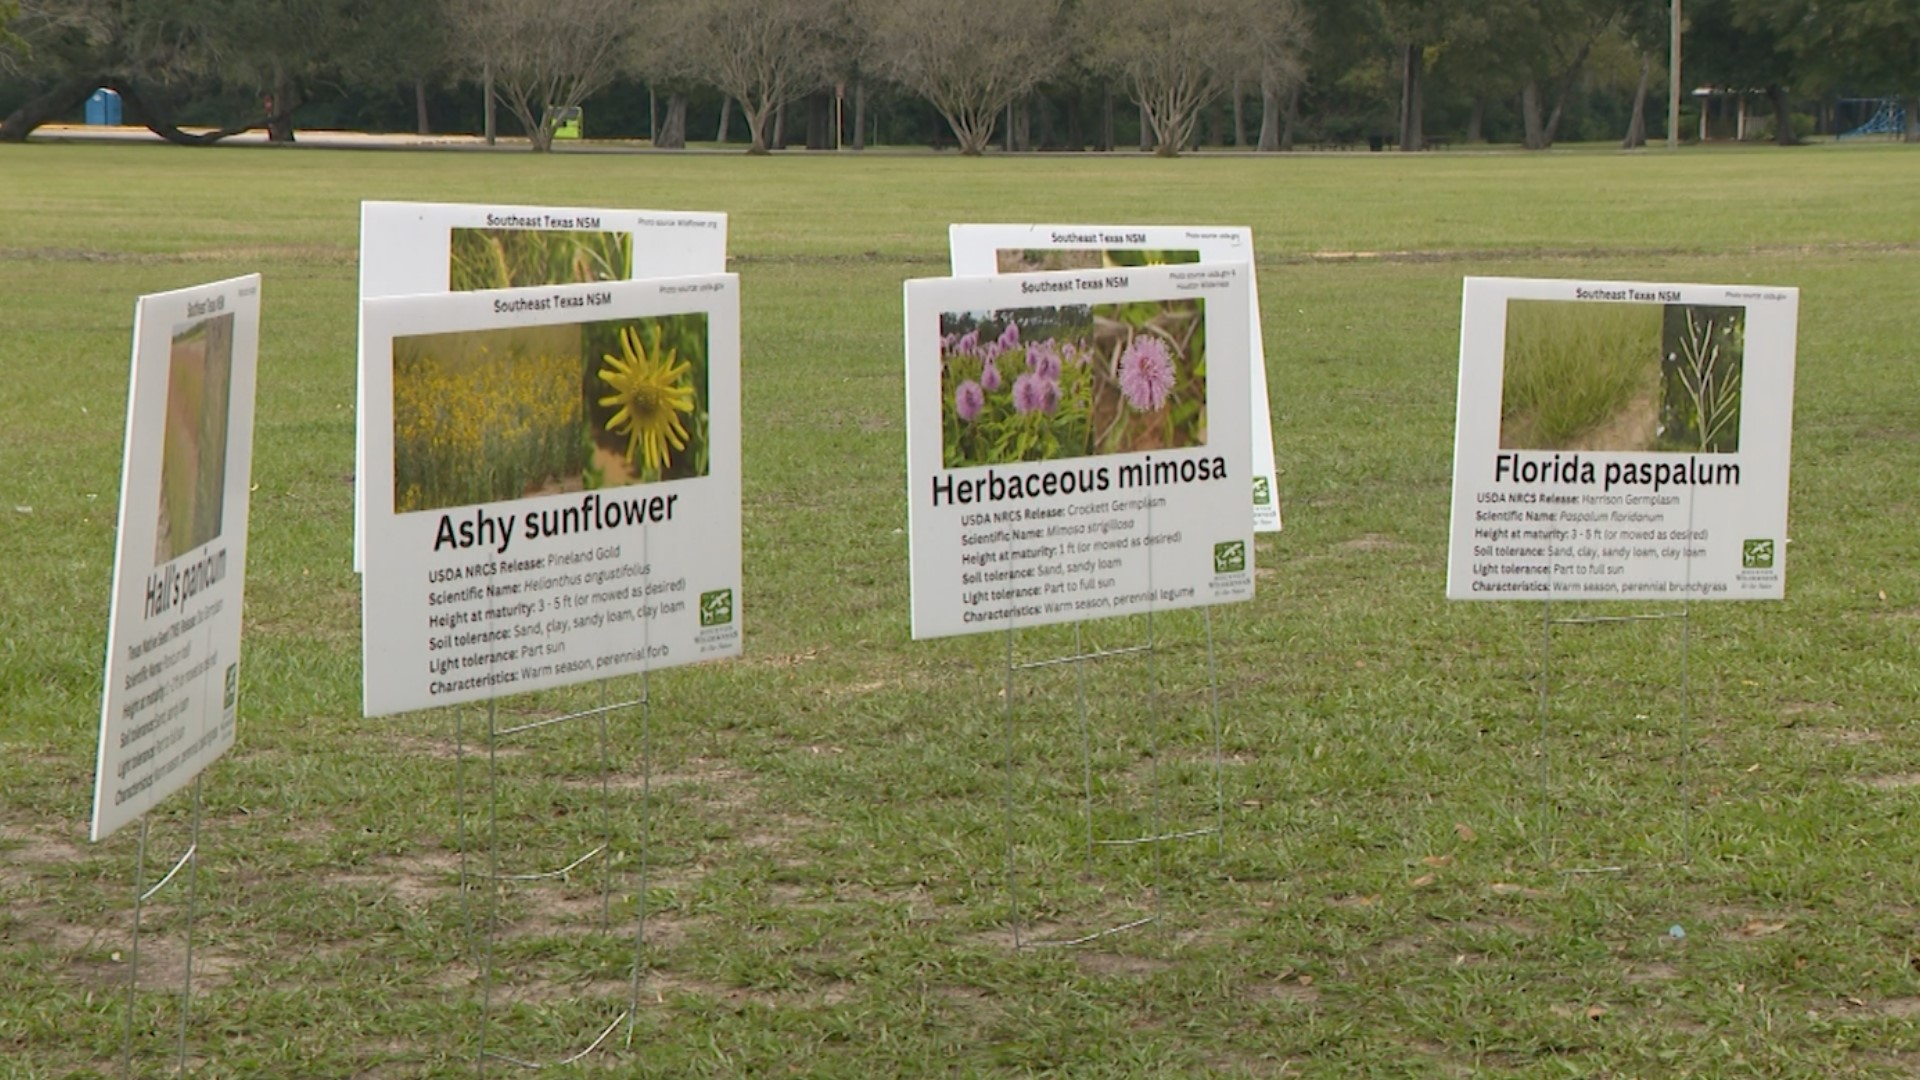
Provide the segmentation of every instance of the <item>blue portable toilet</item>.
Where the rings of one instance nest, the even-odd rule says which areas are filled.
[[[122,105],[120,97],[115,90],[102,88],[96,90],[87,100],[85,108],[85,120],[88,125],[119,126],[122,122]]]

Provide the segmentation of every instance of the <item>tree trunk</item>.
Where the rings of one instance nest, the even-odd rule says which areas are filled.
[[[1086,146],[1085,134],[1083,130],[1079,94],[1069,94],[1065,101],[1065,135],[1064,140],[1066,149],[1073,151],[1083,151]]]
[[[1280,96],[1276,88],[1264,84],[1261,91],[1262,115],[1257,147],[1258,152],[1277,152],[1280,148],[1282,119],[1280,104]]]
[[[1907,99],[1904,103],[1905,121],[1903,136],[1903,141],[1907,143],[1920,143],[1920,96]]]
[[[684,149],[686,144],[686,127],[687,99],[683,93],[670,93],[663,125],[653,141],[653,147],[665,149]]]
[[[1557,137],[1557,129],[1564,113],[1565,106],[1577,81],[1591,50],[1592,44],[1591,39],[1581,47],[1557,88],[1554,103],[1543,130],[1543,144],[1540,148],[1550,147]]]
[[[1783,147],[1800,145],[1800,141],[1793,129],[1791,109],[1785,87],[1779,84],[1769,84],[1766,89],[1766,94],[1774,110],[1775,144]]]
[[[1232,143],[1235,148],[1244,149],[1246,145],[1246,133],[1242,91],[1239,83],[1236,79],[1231,90]]]
[[[774,126],[774,110],[771,105],[763,104],[757,112],[748,104],[743,101],[740,106],[743,117],[747,123],[750,136],[750,142],[747,152],[753,155],[769,154],[768,137]]]
[[[484,113],[484,137],[486,145],[491,146],[496,144],[497,122],[495,86],[490,62],[485,68],[483,81]]]
[[[1096,150],[1110,152],[1115,149],[1115,119],[1114,96],[1111,85],[1103,82],[1102,89],[1102,108],[1100,133],[1097,141]]]
[[[1300,107],[1304,84],[1296,80],[1290,88],[1284,110],[1280,149],[1284,152],[1292,152],[1295,147],[1295,140],[1301,113]]]
[[[734,102],[730,96],[723,96],[723,104],[718,123],[715,139],[717,143],[724,144],[729,141],[729,130]]]
[[[427,90],[424,79],[417,77],[414,81],[414,91],[416,114],[416,133],[422,136],[431,135],[431,127],[428,106]]]
[[[1152,150],[1156,147],[1155,134],[1148,110],[1144,105],[1139,108],[1140,120],[1140,127],[1139,150],[1146,151]]]
[[[1399,146],[1402,151],[1417,151],[1423,147],[1423,82],[1424,50],[1418,43],[1411,43],[1405,47],[1403,55],[1403,80],[1400,123],[1398,137]]]
[[[1524,130],[1524,146],[1530,150],[1545,149],[1544,128],[1538,84],[1534,79],[1529,78],[1522,89],[1522,110]]]
[[[33,130],[82,105],[96,88],[103,84],[103,77],[96,75],[83,75],[67,79],[21,105],[0,122],[0,142],[23,143]]]
[[[817,92],[806,97],[806,122],[805,145],[808,150],[831,150],[835,148],[834,107],[835,98],[828,92]]]
[[[852,81],[853,111],[852,137],[850,148],[855,151],[863,151],[866,145],[865,132],[865,101],[863,80],[857,78]]]
[[[1485,141],[1484,132],[1484,122],[1486,105],[1484,100],[1476,97],[1473,102],[1470,112],[1465,138],[1468,143],[1480,143]]]
[[[771,135],[764,145],[765,149],[784,149],[786,144],[785,137],[786,105],[782,102],[774,108],[772,115],[772,124]]]
[[[1016,151],[1025,152],[1031,151],[1033,147],[1031,132],[1031,108],[1030,99],[1023,99],[1010,106],[1013,129],[1013,147]]]
[[[1649,54],[1641,57],[1641,71],[1634,99],[1629,126],[1622,144],[1622,149],[1635,149],[1644,146],[1647,140],[1646,131],[1646,105],[1653,67],[1653,59]]]
[[[0,122],[0,142],[24,142],[34,129],[83,104],[96,88],[114,90],[124,102],[126,119],[137,122],[169,142],[185,146],[211,145],[230,136],[259,128],[263,122],[255,118],[206,133],[187,133],[178,128],[164,96],[143,94],[131,80],[112,75],[88,75],[69,78],[20,106]]]
[[[274,60],[272,92],[267,111],[267,125],[269,141],[273,143],[293,143],[295,138],[291,115],[293,103],[293,94],[284,68],[280,61]]]

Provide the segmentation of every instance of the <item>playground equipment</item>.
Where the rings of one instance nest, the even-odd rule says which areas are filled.
[[[1877,106],[1869,119],[1858,127],[1837,135],[1840,140],[1873,135],[1883,135],[1898,136],[1904,134],[1906,119],[1904,106],[1898,98],[1882,98],[1878,99],[1847,99],[1842,104],[1859,103]]]

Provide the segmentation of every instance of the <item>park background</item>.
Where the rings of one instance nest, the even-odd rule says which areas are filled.
[[[351,569],[356,221],[361,198],[724,210],[744,300],[745,658],[657,676],[649,747],[630,723],[616,728],[614,935],[599,936],[596,879],[509,897],[496,960],[495,1035],[522,1056],[559,1058],[626,1005],[640,874],[639,767],[650,749],[645,962],[634,1044],[578,1066],[654,1075],[1017,1073],[1088,1075],[1909,1075],[1920,1066],[1920,734],[1913,729],[1920,579],[1912,560],[1920,401],[1910,334],[1920,246],[1909,148],[1854,144],[1614,152],[1023,157],[447,153],[37,144],[0,153],[0,294],[7,296],[4,533],[11,582],[0,602],[0,1075],[112,1071],[121,1051],[133,838],[85,845],[134,295],[257,270],[266,276],[239,745],[207,772],[190,1055],[203,1074],[469,1075],[482,1005],[460,901],[450,714],[359,718],[358,581]],[[1078,950],[1014,950],[1008,932],[1002,638],[908,641],[899,282],[944,273],[948,222],[1198,218],[1254,229],[1286,532],[1259,538],[1257,600],[1215,612],[1226,800],[1222,844],[1183,844],[1164,855],[1084,854],[1072,680],[1019,684],[1014,783],[1034,925],[1073,930],[1151,902],[1161,922]],[[1648,623],[1560,639],[1548,731],[1539,724],[1540,608],[1441,600],[1461,278],[1468,273],[1792,285],[1803,289],[1787,601],[1692,608],[1689,721],[1678,722],[1680,623]],[[1093,760],[1101,827],[1140,827],[1156,782],[1171,809],[1212,813],[1200,616],[1161,618],[1161,728],[1149,726],[1144,664],[1101,671],[1093,690]],[[525,858],[597,835],[594,745],[582,734],[503,754],[505,850]],[[182,907],[177,898],[149,905],[135,1049],[157,1071],[174,1050]],[[186,799],[155,813],[156,851],[184,849]],[[1136,620],[1091,626],[1096,644],[1137,641]]]
[[[643,140],[661,150],[705,143],[819,149],[915,146],[983,151],[1245,148],[1429,149],[1494,142],[1544,149],[1560,141],[1616,140],[1630,148],[1663,137],[1794,142],[1866,129],[1920,141],[1920,8],[1881,0],[874,0],[327,0],[238,4],[218,0],[132,5],[113,0],[8,0],[0,5],[0,141],[21,141],[44,123],[145,124],[179,142],[203,142],[262,127],[275,142],[295,141],[299,129],[526,136],[537,150],[580,138]]]

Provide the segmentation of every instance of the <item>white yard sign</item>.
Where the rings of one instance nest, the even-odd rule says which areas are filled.
[[[102,840],[192,780],[234,743],[260,312],[260,278],[256,275],[140,298],[136,307],[132,368],[91,838]]]
[[[361,205],[360,298],[722,273],[726,270],[726,216],[714,213],[368,201]],[[354,569],[364,567],[365,489],[356,484]],[[364,416],[367,359],[362,335],[356,416]],[[367,430],[361,423],[356,442],[356,476],[365,475]]]
[[[367,562],[363,579],[364,709],[371,716],[504,695],[739,654],[740,648],[739,305],[736,277],[712,276],[374,299],[363,301],[367,442]]]
[[[1783,597],[1798,292],[1791,288],[1472,278],[1465,282],[1448,583],[1450,600],[1778,599]]]
[[[1244,264],[1215,264],[911,281],[906,284],[906,387],[913,635],[925,638],[1245,600],[1253,596],[1252,521],[1246,510],[1249,472],[1248,391],[1250,273]]]
[[[1077,269],[1120,268],[1153,264],[1212,262],[1245,263],[1249,285],[1251,472],[1250,484],[1255,531],[1276,532],[1282,529],[1265,357],[1251,231],[1247,227],[957,224],[950,226],[951,271],[957,276]]]

